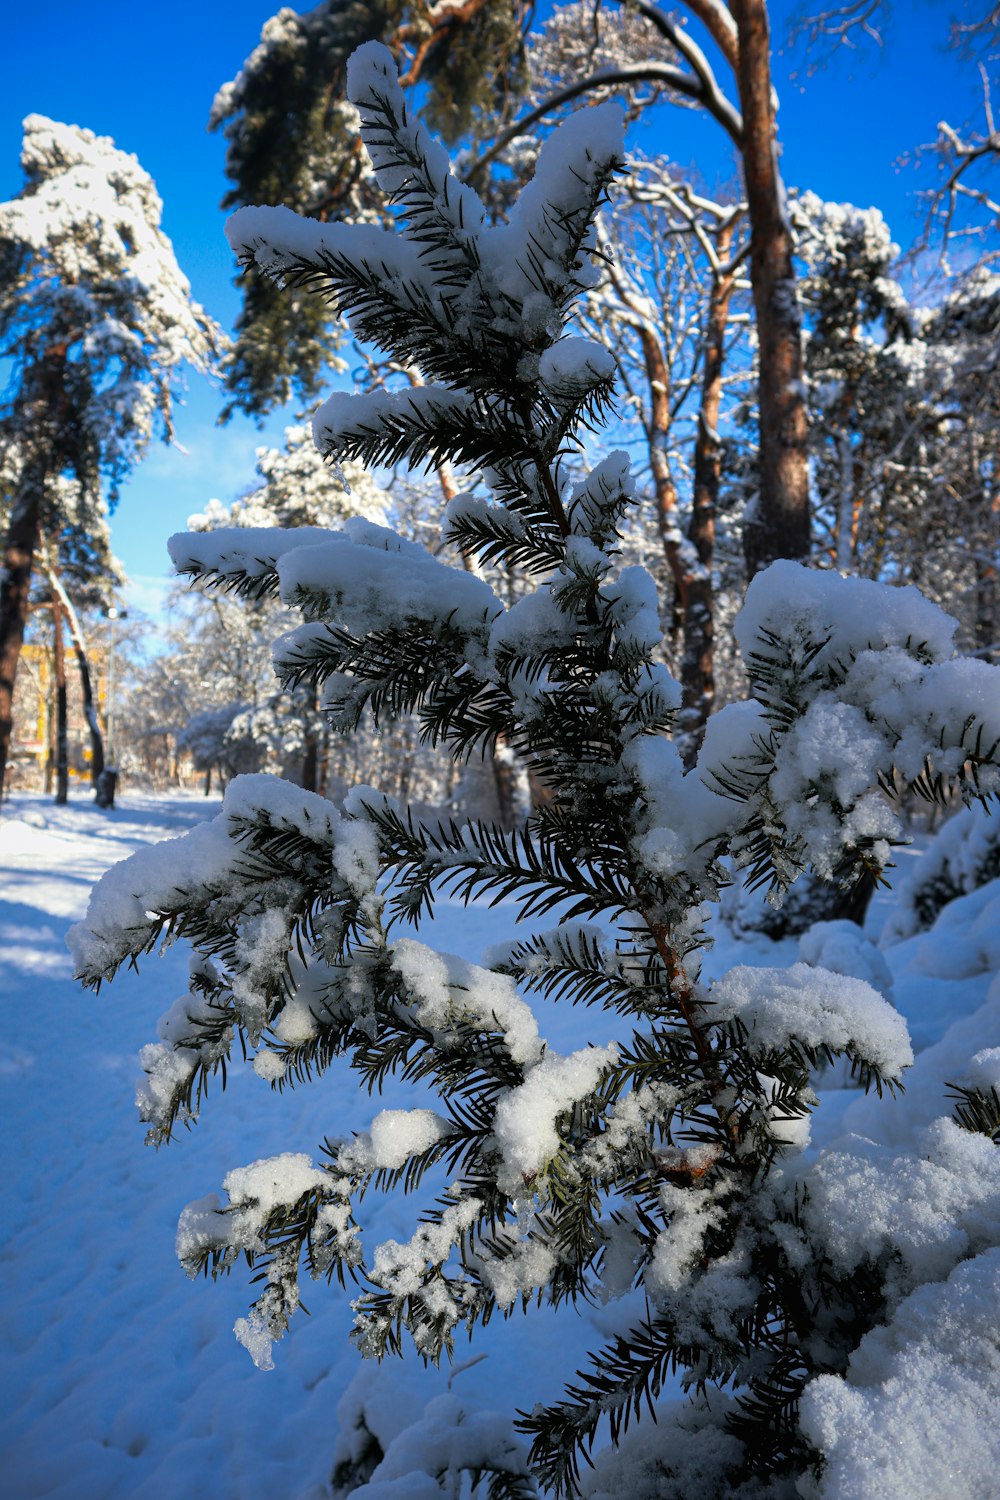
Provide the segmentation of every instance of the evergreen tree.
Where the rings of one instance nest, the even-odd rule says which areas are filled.
[[[457,1462],[498,1497],[578,1490],[581,1460],[606,1426],[625,1454],[643,1406],[658,1403],[659,1422],[625,1489],[638,1500],[784,1496],[844,1459],[844,1377],[865,1334],[897,1316],[904,1345],[922,1283],[964,1328],[998,1258],[1000,1181],[987,1063],[965,1081],[956,1120],[938,1120],[918,1157],[856,1141],[811,1163],[804,1155],[816,1062],[844,1055],[866,1088],[894,1089],[912,1058],[903,1020],[867,982],[818,968],[734,969],[709,988],[700,978],[705,903],[717,899],[727,853],[779,893],[807,866],[840,883],[879,879],[902,832],[884,785],[958,783],[968,797],[993,795],[1000,783],[996,668],[952,657],[953,622],[915,592],[780,562],[753,580],[736,632],[755,696],[714,716],[692,772],[669,737],[680,691],[653,656],[660,637],[655,590],[643,570],[619,566],[618,531],[634,496],[625,455],[611,453],[570,487],[564,459],[611,406],[616,370],[605,349],[571,332],[572,310],[592,277],[593,218],[621,162],[621,117],[611,104],[584,111],[549,138],[507,224],[490,228],[475,194],[452,178],[445,153],[409,115],[386,50],[369,44],[353,57],[348,83],[374,167],[399,216],[399,229],[306,223],[284,209],[241,210],[228,231],[240,254],[291,285],[333,297],[359,336],[422,372],[428,384],[399,394],[333,395],[315,416],[317,442],[337,460],[460,464],[471,487],[448,507],[445,532],[466,553],[530,571],[537,586],[507,609],[486,582],[365,521],[336,532],[229,531],[173,538],[180,570],[251,599],[277,593],[305,619],[276,649],[283,684],[315,683],[334,728],[409,711],[459,760],[502,737],[548,790],[522,830],[420,819],[373,788],[356,787],[341,808],[272,777],[237,778],[213,823],[136,855],[103,879],[72,942],[79,975],[93,987],[172,936],[194,945],[190,987],[144,1053],[140,1110],[156,1143],[193,1118],[235,1044],[252,1049],[256,1073],[277,1087],[306,1082],[344,1054],[370,1090],[392,1073],[426,1083],[439,1107],[384,1111],[355,1139],[326,1141],[321,1165],[291,1152],[229,1173],[225,1201],[201,1200],[182,1214],[177,1249],[190,1273],[256,1266],[260,1293],[236,1334],[262,1365],[299,1303],[299,1275],[361,1282],[355,1338],[366,1355],[401,1352],[405,1335],[432,1361],[494,1313],[644,1289],[646,1316],[621,1328],[555,1404],[521,1416],[531,1460],[502,1442]],[[427,923],[443,890],[466,900],[514,899],[523,930],[478,965],[438,952],[404,931]],[[424,1209],[409,1241],[365,1248],[356,1212],[366,1187],[418,1189],[439,1163],[451,1186]],[[618,1040],[559,1056],[539,1037],[535,998],[600,1008],[621,1019]],[[672,1370],[684,1371],[689,1399],[659,1401]]]
[[[0,354],[12,362],[12,379],[0,408],[0,447],[15,456],[4,465],[16,468],[6,517],[4,562],[0,580],[0,784],[2,788],[10,735],[13,688],[29,605],[32,574],[42,534],[57,541],[67,554],[87,552],[101,562],[106,500],[113,507],[121,480],[140,457],[157,426],[167,438],[178,367],[185,361],[205,369],[221,345],[217,328],[195,302],[160,224],[161,204],[152,181],[135,160],[92,132],[32,115],[26,120],[22,160],[26,181],[20,197],[0,205]]]

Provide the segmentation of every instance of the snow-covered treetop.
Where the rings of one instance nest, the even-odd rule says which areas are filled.
[[[830,265],[844,265],[859,258],[869,265],[887,266],[899,255],[899,246],[893,243],[890,230],[880,210],[875,207],[863,209],[849,203],[837,203],[824,200],[812,191],[806,191],[795,198],[792,205],[792,217],[798,236],[797,251],[806,256],[812,266],[825,262]]]
[[[455,392],[495,392],[499,387],[513,407],[523,406],[528,386],[539,382],[538,401],[560,402],[566,357],[542,367],[542,357],[562,335],[573,297],[595,274],[587,251],[593,247],[593,212],[622,156],[622,116],[617,106],[605,105],[574,117],[544,143],[534,176],[505,225],[489,227],[479,197],[452,174],[447,154],[410,115],[388,49],[371,42],[353,55],[348,76],[349,96],[361,115],[363,137],[380,185],[395,206],[406,235],[373,226],[317,223],[280,208],[248,207],[237,212],[226,226],[230,243],[244,263],[254,263],[277,280],[324,285],[361,341],[374,343],[405,368],[416,363],[430,384],[418,391],[353,398],[338,393],[317,412],[313,428],[323,449],[334,456],[363,458],[366,462],[427,461],[435,456],[418,445],[393,443],[400,416],[421,409],[429,422],[446,409],[461,424],[468,397]],[[590,345],[573,350],[574,379],[596,394],[610,395],[614,372],[604,351]]]
[[[537,105],[557,89],[582,77],[620,69],[657,60],[673,64],[679,61],[677,53],[660,31],[636,9],[623,7],[602,12],[598,26],[592,5],[575,0],[569,4],[554,7],[551,14],[532,34],[528,56],[529,68],[528,99]],[[644,82],[633,85],[646,101],[663,87]],[[620,79],[607,87],[620,96],[624,86]]]
[[[26,119],[22,159],[26,183],[20,196],[0,205],[0,252],[10,273],[0,291],[0,335],[3,351],[22,372],[54,350],[78,373],[74,391],[75,418],[84,426],[99,467],[117,478],[148,441],[158,416],[168,433],[174,372],[184,362],[208,370],[223,342],[219,329],[190,295],[190,286],[161,227],[162,204],[152,181],[135,158],[88,130],[33,115]]]

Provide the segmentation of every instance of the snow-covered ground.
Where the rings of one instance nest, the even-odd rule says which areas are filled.
[[[156,1020],[185,987],[185,955],[174,949],[94,996],[74,985],[64,939],[68,925],[82,916],[91,884],[108,865],[144,844],[185,829],[218,809],[215,801],[132,797],[107,816],[83,802],[59,810],[43,799],[17,798],[0,820],[0,973],[4,1026],[0,1050],[0,1094],[5,1152],[2,1218],[2,1488],[18,1500],[47,1496],[73,1500],[212,1496],[212,1500],[318,1500],[326,1491],[337,1434],[337,1403],[361,1363],[349,1344],[350,1296],[320,1284],[276,1353],[274,1371],[258,1372],[231,1333],[250,1298],[244,1273],[214,1286],[186,1281],[172,1251],[177,1215],[186,1202],[215,1190],[229,1168],[281,1151],[314,1152],[324,1136],[363,1128],[382,1104],[403,1108],[419,1101],[410,1085],[393,1084],[379,1105],[359,1095],[346,1068],[332,1068],[319,1083],[278,1095],[248,1068],[232,1071],[226,1098],[211,1097],[198,1127],[157,1153],[147,1148],[132,1106],[139,1048],[154,1037]],[[847,1090],[828,1092],[815,1119],[814,1142],[830,1139],[843,1122],[890,1140],[918,1118],[947,1112],[939,1087],[955,1060],[1000,1040],[983,1032],[1000,1001],[942,1044],[948,1026],[980,1010],[1000,963],[1000,882],[951,903],[934,929],[886,949],[896,1004],[910,1019],[923,1079],[902,1103],[868,1101]],[[472,1404],[509,1412],[553,1395],[598,1337],[604,1311],[493,1321],[470,1353],[488,1357],[454,1375],[455,1387]],[[510,931],[510,911],[442,906],[432,941],[471,959]],[[447,1386],[448,1372],[424,1371],[413,1358],[393,1384],[394,1424]],[[724,935],[710,958],[716,975],[736,962],[785,963],[797,958],[797,944],[739,943]],[[603,1040],[592,1011],[551,1010],[545,1024],[556,1047]],[[368,1215],[373,1234],[405,1238],[411,1231],[413,1206],[386,1199]],[[892,898],[880,897],[868,920],[874,934],[892,912]]]

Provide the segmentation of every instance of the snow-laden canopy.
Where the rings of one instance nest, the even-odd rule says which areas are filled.
[[[116,478],[149,440],[158,415],[168,432],[173,378],[182,363],[208,370],[222,344],[221,334],[204,310],[192,300],[190,286],[161,227],[162,204],[154,184],[137,159],[91,131],[34,115],[27,117],[22,154],[25,185],[19,197],[0,205],[0,254],[9,273],[0,291],[2,351],[23,374],[45,354],[59,353],[72,376],[75,413],[84,426],[98,466]]]

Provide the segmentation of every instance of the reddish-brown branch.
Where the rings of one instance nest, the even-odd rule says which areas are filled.
[[[426,11],[426,17],[431,29],[418,44],[407,69],[398,79],[403,88],[411,87],[420,82],[422,72],[431,54],[449,38],[450,34],[468,24],[486,4],[488,0],[464,0],[464,2],[432,14]],[[424,28],[411,24],[399,28],[392,39],[399,47],[414,38]]]

